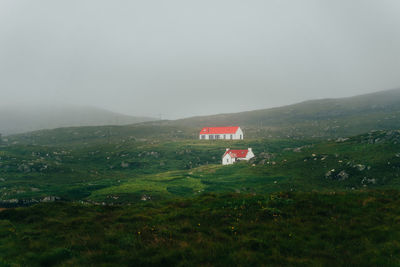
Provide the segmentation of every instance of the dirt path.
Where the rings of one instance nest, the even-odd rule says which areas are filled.
[[[0,212],[6,210],[8,208],[0,208]]]

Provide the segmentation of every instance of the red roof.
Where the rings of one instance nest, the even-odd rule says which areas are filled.
[[[200,134],[235,134],[239,128],[239,126],[231,126],[229,127],[204,127],[200,132]]]
[[[248,152],[247,148],[246,150],[230,150],[226,151],[224,155],[222,156],[224,156],[228,153],[233,158],[245,158],[247,156]]]

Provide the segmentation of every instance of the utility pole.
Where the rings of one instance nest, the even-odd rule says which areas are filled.
[[[159,113],[159,130],[161,133],[161,125],[162,121],[161,123],[162,119],[162,115],[163,114]]]

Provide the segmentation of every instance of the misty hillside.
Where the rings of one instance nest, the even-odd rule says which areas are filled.
[[[313,100],[283,107],[237,113],[195,117],[170,121],[153,121],[121,126],[72,127],[52,130],[46,130],[8,137],[9,142],[15,142],[43,144],[49,145],[54,144],[64,144],[84,142],[100,142],[117,140],[146,139],[197,139],[199,130],[204,126],[231,125],[239,125],[243,128],[246,138],[320,138],[325,139],[351,136],[368,132],[374,130],[385,130],[400,129],[400,89],[352,97],[348,98]]]
[[[282,137],[292,136],[301,137],[332,137],[346,135],[353,135],[363,133],[371,130],[390,129],[396,129],[400,128],[400,89],[388,90],[375,93],[345,98],[314,100],[302,102],[297,104],[268,109],[258,110],[245,112],[188,118],[171,122],[174,124],[194,127],[199,128],[205,126],[230,125],[239,125],[246,129],[248,134],[259,136],[265,134],[274,136],[279,135]]]
[[[52,106],[36,107],[0,107],[0,133],[4,135],[21,133],[45,129],[50,129],[62,127],[77,126],[117,125],[132,124],[152,120],[151,118],[130,116],[112,112],[107,110],[91,107]]]

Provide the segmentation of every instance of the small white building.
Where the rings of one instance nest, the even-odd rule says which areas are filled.
[[[243,132],[239,126],[232,126],[228,127],[205,127],[200,131],[199,138],[201,140],[221,140],[219,139],[226,140],[242,140],[244,137]]]
[[[240,160],[244,160],[248,161],[249,160],[255,156],[251,148],[250,148],[243,150],[232,150],[228,148],[227,148],[222,158],[222,163],[223,165],[227,165],[235,163],[235,162]]]

